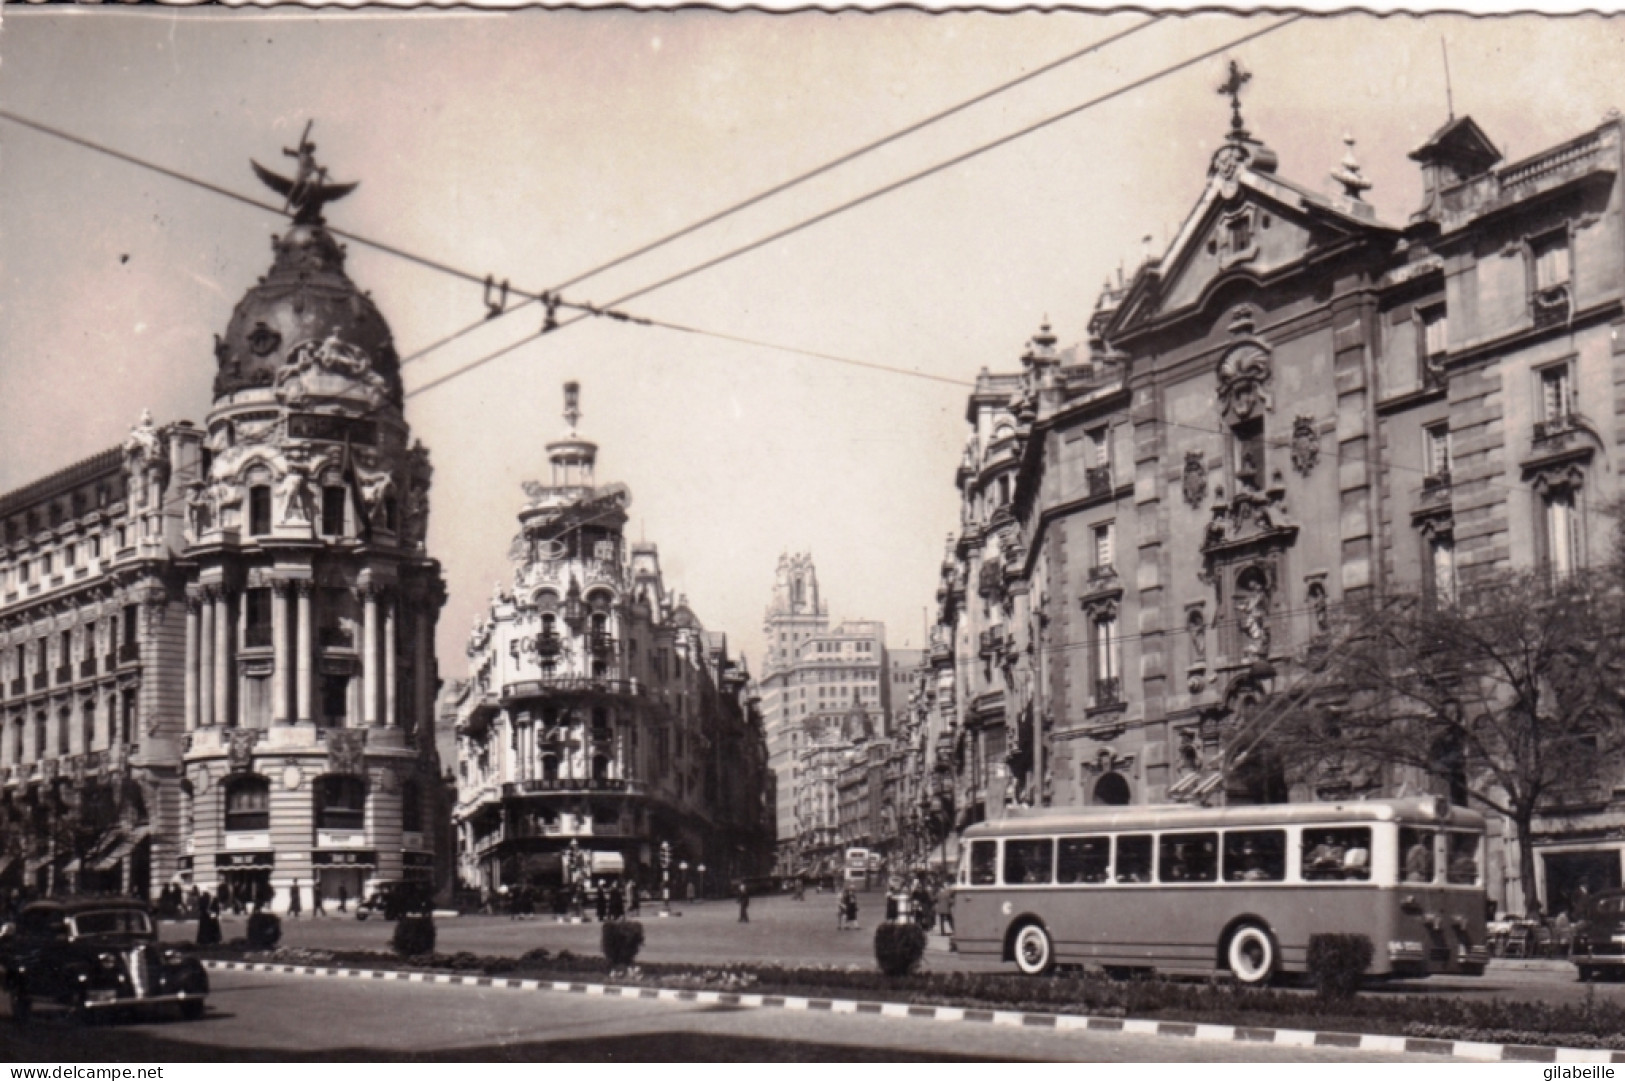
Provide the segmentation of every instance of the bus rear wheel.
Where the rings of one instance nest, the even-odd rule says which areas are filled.
[[[1053,967],[1054,955],[1052,940],[1044,927],[1036,923],[1026,923],[1016,932],[1012,951],[1016,965],[1023,974],[1034,976],[1046,974]]]
[[[1233,930],[1225,946],[1224,953],[1229,968],[1237,981],[1245,986],[1264,986],[1274,978],[1278,965],[1278,949],[1273,937],[1266,928],[1254,922],[1245,922]]]

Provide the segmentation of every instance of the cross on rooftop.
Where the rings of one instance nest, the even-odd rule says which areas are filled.
[[[1228,77],[1217,89],[1218,94],[1230,97],[1232,108],[1231,128],[1234,135],[1245,135],[1245,130],[1240,110],[1240,95],[1242,88],[1252,79],[1252,74],[1243,69],[1238,62],[1233,59],[1228,63]]]

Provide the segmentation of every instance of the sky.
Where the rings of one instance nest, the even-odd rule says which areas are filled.
[[[631,486],[630,538],[657,542],[668,582],[759,671],[762,621],[780,553],[810,551],[832,616],[885,620],[892,647],[921,645],[947,537],[959,525],[954,473],[965,441],[965,397],[978,369],[1016,369],[1024,344],[1048,318],[1064,345],[1081,341],[1103,281],[1169,243],[1198,196],[1230,111],[1215,90],[1231,57],[1254,74],[1242,100],[1247,126],[1279,154],[1281,175],[1324,191],[1351,135],[1380,217],[1401,224],[1420,200],[1420,174],[1406,156],[1450,115],[1471,115],[1511,161],[1588,130],[1625,101],[1625,17],[1480,18],[1348,15],[1301,20],[624,305],[625,310],[713,335],[593,319],[535,340],[464,374],[438,380],[539,328],[535,306],[494,321],[406,366],[407,419],[435,461],[429,545],[449,580],[438,645],[443,676],[463,676],[468,627],[511,571],[505,557],[525,479],[547,476],[545,444],[563,433],[561,384],[582,383],[582,435],[599,442],[598,480]],[[766,13],[582,11],[487,13],[15,8],[0,25],[0,108],[265,202],[248,159],[279,167],[307,121],[332,178],[361,186],[326,212],[332,226],[532,291],[552,288],[652,240],[1148,18],[1138,13]],[[280,217],[0,120],[0,492],[119,443],[145,407],[161,422],[207,415],[214,343],[244,291],[268,268]],[[1149,28],[662,249],[565,289],[567,300],[606,303],[1278,21],[1279,16],[1162,15]],[[480,319],[480,287],[351,242],[349,275],[375,298],[406,356]],[[716,337],[755,340],[919,373],[902,375]]]

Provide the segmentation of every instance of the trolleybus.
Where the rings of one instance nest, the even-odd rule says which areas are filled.
[[[1279,973],[1304,971],[1311,934],[1352,933],[1369,937],[1375,953],[1367,975],[1481,974],[1487,962],[1482,816],[1437,798],[1203,808],[1185,805],[1021,810],[965,830],[954,907],[956,948],[961,954],[998,956],[1030,974],[1042,974],[1058,963],[1200,975],[1229,970],[1241,984],[1265,984]]]

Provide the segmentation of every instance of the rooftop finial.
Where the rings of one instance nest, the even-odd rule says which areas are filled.
[[[1372,182],[1363,176],[1354,153],[1354,149],[1356,141],[1352,135],[1346,133],[1343,138],[1346,151],[1338,169],[1332,172],[1331,177],[1342,185],[1347,196],[1352,199],[1362,199],[1364,192],[1372,187]]]
[[[297,162],[295,176],[291,179],[276,174],[251,159],[253,170],[262,182],[285,198],[284,211],[292,210],[295,223],[316,225],[323,224],[322,209],[325,204],[344,197],[357,187],[358,181],[347,184],[327,184],[327,168],[319,165],[315,159],[316,146],[308,137],[314,120],[308,121],[296,148],[283,148],[283,156],[294,158]]]
[[[1244,139],[1247,135],[1240,109],[1240,92],[1252,77],[1251,73],[1244,70],[1236,60],[1232,59],[1228,62],[1228,77],[1217,89],[1218,94],[1231,98],[1232,113],[1230,139]]]
[[[575,433],[581,413],[579,406],[579,384],[574,381],[564,383],[565,409],[563,415],[569,425],[572,437]]]

